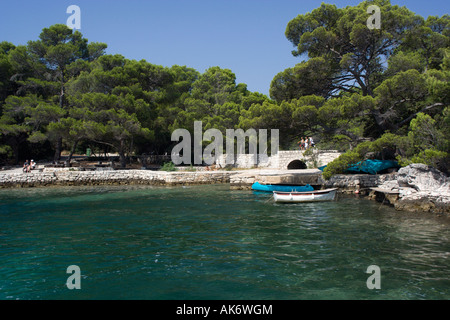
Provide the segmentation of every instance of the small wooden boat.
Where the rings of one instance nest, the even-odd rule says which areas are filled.
[[[303,186],[295,185],[280,185],[262,184],[258,183],[260,182],[256,182],[251,186],[252,190],[258,191],[271,192],[275,191],[290,192],[299,192],[314,191],[314,188],[308,184]]]
[[[337,187],[332,189],[329,189],[313,191],[305,192],[287,192],[273,191],[273,194],[275,202],[309,202],[328,201],[332,201],[335,199]]]

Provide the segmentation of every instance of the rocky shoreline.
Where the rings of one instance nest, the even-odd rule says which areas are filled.
[[[122,170],[88,171],[46,169],[41,172],[33,172],[29,173],[0,171],[0,188],[17,188],[59,186],[108,185],[132,185],[132,184],[169,186],[226,183],[235,189],[249,189],[254,182],[264,180],[268,183],[312,184],[317,188],[338,188],[341,193],[358,194],[394,207],[398,210],[417,212],[428,212],[450,216],[450,178],[435,169],[422,164],[413,164],[403,168],[396,173],[380,175],[335,175],[330,180],[324,181],[319,170],[295,170],[291,171],[273,170],[266,171],[260,170],[225,171],[195,171],[191,172],[181,171],[172,172],[145,170]]]
[[[396,175],[395,179],[389,180],[384,182],[375,188],[372,188],[369,198],[394,206],[398,210],[414,212],[429,212],[439,214],[443,214],[450,217],[450,178],[441,172],[429,166],[422,164],[411,164],[411,165],[401,168]]]

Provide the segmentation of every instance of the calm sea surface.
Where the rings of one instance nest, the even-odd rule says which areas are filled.
[[[228,184],[185,187],[76,187],[0,190],[0,299],[280,299],[450,299],[450,224],[448,219],[427,214],[421,215],[397,212],[393,209],[374,202],[352,198],[340,198],[337,202],[306,204],[274,204],[270,195],[230,190]],[[68,290],[65,282],[71,275],[66,272],[69,265],[78,265],[81,271],[81,289]],[[381,289],[368,289],[366,282],[371,275],[365,272],[372,264],[380,267]]]

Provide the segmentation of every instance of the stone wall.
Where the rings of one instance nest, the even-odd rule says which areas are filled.
[[[266,171],[252,170],[230,171],[177,171],[173,172],[142,170],[120,170],[98,171],[75,171],[65,168],[57,168],[53,169],[46,169],[42,172],[20,173],[0,172],[0,188],[17,187],[32,187],[58,185],[106,185],[125,184],[176,185],[230,183],[232,187],[249,188],[255,182],[278,184],[311,184],[328,188],[336,187],[345,192],[350,192],[364,190],[375,187],[388,181],[397,179],[397,174],[375,175],[335,175],[330,180],[324,181],[319,170],[286,170],[282,171],[272,170]],[[285,181],[266,180],[270,178],[277,179],[285,177]]]
[[[269,156],[266,154],[257,154],[257,163],[255,164],[254,158],[254,154],[238,154],[234,156],[234,163],[230,166],[237,168],[278,168],[278,158],[276,157]],[[227,160],[227,154],[223,154],[216,160],[216,164],[221,168],[225,168],[229,162]]]
[[[336,175],[332,176],[329,180],[325,180],[323,184],[325,188],[339,188],[343,192],[348,192],[361,191],[370,192],[369,188],[374,188],[388,181],[397,180],[397,176],[396,172],[391,174],[372,175],[366,174],[358,174],[344,175],[346,174]]]
[[[245,170],[231,176],[230,177],[230,187],[233,189],[242,189],[246,190],[251,189],[252,184],[256,182],[263,184],[299,185],[304,185],[309,184],[319,189],[323,184],[322,173],[320,170],[316,169],[288,170],[261,170]]]
[[[334,160],[342,154],[335,150],[323,150],[313,149],[311,154],[308,155],[304,155],[304,151],[297,150],[289,151],[280,151],[278,155],[278,169],[287,169],[290,163],[295,160],[299,160],[305,163],[308,168],[318,167],[326,165],[330,162]]]
[[[57,185],[119,185],[138,184],[161,185],[178,185],[224,183],[229,183],[231,175],[237,173],[232,171],[174,172],[155,171],[145,170],[122,170],[100,171],[81,171],[56,170],[49,172],[13,173],[0,173],[0,188],[17,187],[33,187]]]
[[[318,153],[318,157],[317,162],[318,160],[318,166],[324,166],[331,162],[340,156],[343,153],[341,153],[336,150],[325,150],[323,151],[319,151]]]
[[[320,172],[310,170],[288,170],[276,172],[270,172],[264,173],[264,171],[259,172],[243,171],[230,177],[230,184],[233,189],[250,189],[253,182],[259,182],[265,184],[281,184],[302,185],[309,184],[313,185],[316,189],[321,188],[338,188],[340,192],[347,193],[354,193],[355,191],[367,194],[370,192],[370,188],[374,188],[388,181],[396,181],[397,174],[370,175],[368,174],[349,174],[335,175],[329,180],[324,180]]]

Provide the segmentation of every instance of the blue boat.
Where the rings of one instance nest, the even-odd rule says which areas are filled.
[[[314,191],[314,188],[310,185],[308,184],[303,186],[293,185],[280,185],[260,184],[259,182],[255,182],[252,186],[252,190],[258,191],[271,192],[275,191],[288,192],[297,192]]]

